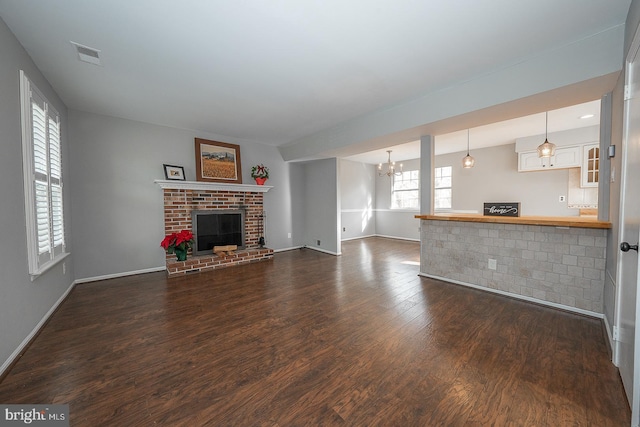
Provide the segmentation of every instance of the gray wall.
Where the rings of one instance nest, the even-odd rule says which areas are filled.
[[[392,178],[385,176],[381,177],[376,177],[376,233],[381,236],[392,237],[419,241],[420,237],[419,227],[421,222],[414,216],[419,214],[419,209],[414,210],[400,209],[391,209],[391,188]],[[413,159],[402,162],[404,171],[420,169],[420,159]]]
[[[0,20],[0,133],[0,198],[0,233],[4,242],[0,248],[0,374],[11,356],[28,338],[38,324],[70,287],[74,276],[71,219],[69,191],[72,187],[68,172],[69,159],[67,109],[3,21]],[[22,161],[19,73],[21,68],[60,113],[61,123],[65,212],[65,227],[68,251],[72,251],[72,256],[65,259],[66,275],[62,271],[62,262],[32,281],[28,272],[26,239],[25,234],[26,227]]]
[[[341,215],[341,236],[343,240],[370,236],[376,233],[375,213],[376,183],[377,173],[374,165],[346,160],[339,160]]]
[[[305,227],[307,203],[306,202],[306,175],[304,163],[290,163],[290,174],[291,196],[292,206],[291,204],[292,226],[292,243],[294,247],[301,247],[306,245]]]
[[[301,246],[306,246],[337,255],[341,251],[339,235],[340,223],[340,200],[338,184],[339,180],[338,162],[337,158],[331,158],[306,162],[296,165],[296,170],[293,176],[299,180],[295,185],[294,192],[302,197],[303,208],[296,208],[296,216],[294,220],[297,230],[301,231],[304,237],[300,243]],[[303,221],[297,216],[300,212],[303,216]],[[316,244],[319,239],[321,244]],[[302,192],[300,186],[304,188]]]
[[[164,235],[162,191],[154,179],[164,179],[163,163],[184,166],[187,180],[195,180],[195,157],[194,138],[197,137],[239,144],[241,149],[243,183],[255,183],[250,176],[250,169],[253,164],[263,163],[270,168],[270,178],[266,184],[274,187],[265,196],[267,246],[276,249],[292,247],[292,239],[287,237],[292,230],[289,167],[274,147],[258,144],[250,144],[215,135],[172,128],[76,111],[70,111],[71,149],[72,213],[74,217],[74,246],[76,250],[76,279],[84,279],[163,268],[165,260],[164,253],[159,244]]]
[[[578,215],[578,209],[569,209],[566,202],[559,203],[559,195],[568,195],[568,169],[527,172],[517,172],[517,156],[514,143],[506,145],[475,150],[470,153],[476,160],[474,168],[468,169],[462,168],[461,161],[466,152],[454,153],[436,156],[435,167],[452,166],[453,181],[452,210],[475,210],[482,214],[483,202],[521,202],[522,215],[567,216]]]

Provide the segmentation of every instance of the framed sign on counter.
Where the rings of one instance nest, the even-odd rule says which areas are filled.
[[[520,202],[500,202],[496,203],[484,203],[483,215],[488,216],[495,216],[520,217]]]

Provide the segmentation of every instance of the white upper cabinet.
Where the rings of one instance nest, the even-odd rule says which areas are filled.
[[[538,157],[537,151],[527,151],[518,153],[518,171],[532,171],[552,169],[559,169],[575,167],[580,167],[582,164],[582,146],[578,145],[566,147],[557,147],[555,151],[555,155],[549,158],[542,158]]]
[[[545,135],[535,135],[516,139],[516,151],[518,155],[518,172],[533,171],[579,167],[582,168],[582,186],[597,186],[599,165],[598,153],[599,139],[599,126],[588,127],[555,132],[548,135],[548,140],[556,145],[555,155],[550,158],[539,158],[536,149],[545,139]],[[586,172],[589,167],[591,172]]]
[[[581,172],[581,187],[598,187],[599,176],[600,154],[599,144],[588,144],[583,146],[583,162]]]

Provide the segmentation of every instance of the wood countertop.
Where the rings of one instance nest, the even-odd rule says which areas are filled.
[[[455,221],[464,222],[498,223],[505,224],[540,225],[545,226],[568,227],[590,228],[601,229],[611,229],[611,222],[601,221],[594,217],[582,217],[578,216],[572,217],[523,216],[519,217],[489,216],[485,216],[477,214],[435,214],[433,215],[415,215],[415,218],[425,220]]]

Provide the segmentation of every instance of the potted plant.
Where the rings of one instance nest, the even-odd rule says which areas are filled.
[[[263,164],[259,164],[252,167],[251,172],[251,177],[255,179],[257,185],[264,185],[264,184],[269,177],[269,171],[268,167],[264,166]]]
[[[183,230],[179,232],[170,234],[166,236],[161,243],[161,246],[170,254],[175,253],[178,261],[185,261],[187,257],[187,252],[194,242],[192,231],[187,230]]]

